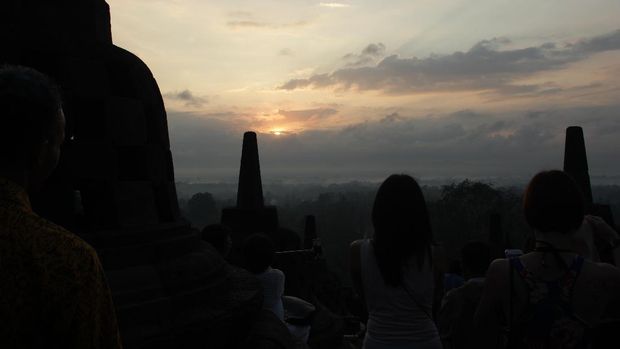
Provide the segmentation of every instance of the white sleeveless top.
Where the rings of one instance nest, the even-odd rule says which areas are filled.
[[[361,275],[365,299],[369,315],[366,335],[374,343],[385,343],[387,348],[391,344],[396,346],[409,345],[419,343],[423,347],[428,347],[422,344],[438,343],[441,348],[437,329],[432,319],[426,314],[432,314],[434,279],[429,255],[421,269],[417,266],[416,257],[412,258],[405,269],[403,277],[404,286],[395,287],[386,285],[379,270],[374,253],[374,248],[370,240],[364,240],[361,246]]]
[[[263,287],[264,293],[263,309],[271,310],[281,321],[284,321],[284,311],[282,298],[285,284],[285,275],[281,270],[268,267],[265,271],[255,275],[260,281]]]

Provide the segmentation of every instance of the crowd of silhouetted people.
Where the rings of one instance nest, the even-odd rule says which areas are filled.
[[[444,252],[434,239],[424,196],[416,180],[408,175],[391,175],[379,187],[372,210],[373,234],[371,238],[352,242],[350,252],[351,275],[355,289],[361,298],[368,318],[359,335],[365,349],[394,348],[580,348],[603,347],[604,341],[618,329],[620,310],[620,270],[616,269],[618,234],[598,217],[585,215],[587,207],[575,181],[565,172],[553,170],[539,173],[532,178],[523,195],[523,213],[535,237],[523,253],[511,250],[504,259],[493,260],[490,247],[486,242],[472,241],[463,246],[459,262],[448,265]],[[29,68],[8,65],[0,71],[0,348],[121,348],[121,342],[113,304],[102,266],[94,249],[73,233],[38,216],[31,208],[29,194],[41,187],[57,165],[64,137],[65,122],[59,88],[46,76]],[[245,239],[241,251],[244,268],[254,275],[263,288],[263,309],[286,325],[298,348],[307,347],[315,307],[305,300],[285,296],[285,273],[272,267],[276,248],[268,235],[254,234]],[[202,237],[225,259],[233,248],[230,229],[221,224],[203,228]],[[601,263],[596,239],[608,242],[613,263]]]

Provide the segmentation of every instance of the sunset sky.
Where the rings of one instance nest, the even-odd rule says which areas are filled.
[[[238,171],[242,133],[248,129],[258,132],[264,178],[336,179],[378,179],[394,172],[405,172],[424,178],[525,178],[540,170],[562,167],[564,131],[568,125],[584,126],[591,173],[595,178],[620,176],[620,0],[529,0],[515,1],[493,0],[357,0],[330,2],[301,0],[229,1],[179,0],[108,0],[111,10],[114,43],[136,54],[149,65],[164,95],[177,180],[233,180]]]

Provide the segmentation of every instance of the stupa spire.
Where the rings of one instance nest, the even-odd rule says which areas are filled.
[[[590,181],[585,144],[583,132],[582,128],[578,126],[569,126],[566,131],[565,151],[564,160],[564,171],[571,175],[574,178],[582,192],[585,200],[588,205],[592,204],[593,200]]]
[[[259,209],[264,207],[264,201],[262,187],[259,158],[256,132],[244,132],[242,151],[241,162],[239,177],[237,199],[237,208],[246,209]]]

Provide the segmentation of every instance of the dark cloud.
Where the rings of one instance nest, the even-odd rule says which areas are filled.
[[[421,59],[415,57],[405,58],[393,55],[384,58],[374,66],[348,66],[327,74],[317,74],[305,79],[291,79],[278,88],[283,89],[338,87],[343,89],[380,90],[389,94],[402,94],[431,91],[494,90],[498,92],[540,92],[546,86],[526,85],[517,85],[514,81],[538,72],[561,68],[570,63],[582,60],[596,53],[620,49],[620,30],[610,33],[569,44],[547,43],[537,46],[515,49],[500,50],[502,46],[509,43],[509,39],[501,38],[481,41],[465,52],[457,52],[447,55],[434,55]],[[369,52],[378,52],[369,46]]]
[[[541,169],[561,168],[563,159],[564,133],[567,126],[576,125],[584,127],[591,175],[620,175],[620,162],[616,161],[620,142],[616,134],[620,131],[620,121],[617,117],[620,105],[609,106],[556,109],[526,110],[494,114],[467,110],[445,115],[408,115],[404,112],[393,113],[336,130],[311,130],[290,134],[259,134],[259,145],[261,152],[261,167],[266,175],[344,176],[361,179],[376,175],[380,177],[395,172],[405,172],[424,177],[512,177],[527,178]],[[232,125],[230,121],[244,116],[232,113],[201,115],[171,111],[169,115],[170,135],[176,171],[181,178],[190,173],[199,173],[205,178],[213,178],[214,173],[226,172],[233,180],[238,172],[242,135],[245,129]],[[305,118],[311,114],[301,113]]]
[[[383,43],[370,44],[361,51],[361,53],[357,54],[350,53],[342,57],[350,63],[347,63],[347,67],[356,67],[366,65],[372,63],[376,63],[376,60],[380,58],[384,55],[386,47]]]
[[[316,108],[318,109],[297,110],[291,111],[283,110],[279,110],[277,113],[285,117],[287,121],[312,121],[327,118],[334,115],[338,113],[338,111],[334,109],[328,108]]]
[[[395,112],[385,116],[380,122],[383,123],[389,123],[403,120],[404,118],[401,116],[396,112]]]
[[[186,106],[193,107],[200,107],[208,103],[208,98],[196,96],[189,90],[186,89],[182,91],[169,92],[162,95],[168,99],[181,101],[185,103]]]

